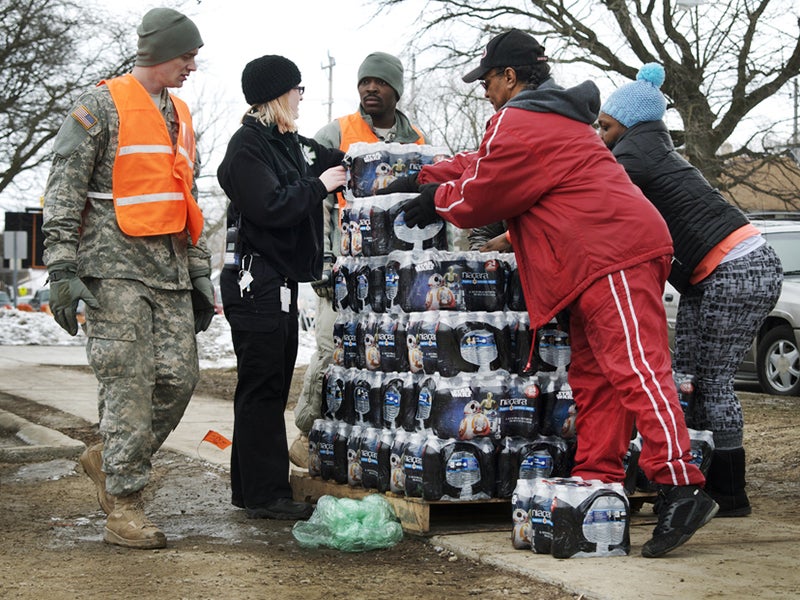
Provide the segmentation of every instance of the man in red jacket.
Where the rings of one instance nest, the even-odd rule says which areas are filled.
[[[497,112],[489,122],[479,149],[423,168],[418,178],[420,195],[405,202],[405,224],[422,227],[440,217],[463,229],[505,220],[515,252],[532,327],[543,327],[561,310],[568,309],[572,356],[568,378],[576,401],[578,445],[573,475],[608,482],[622,482],[624,458],[634,423],[645,440],[640,463],[648,477],[659,485],[658,522],[652,538],[641,549],[645,557],[660,557],[681,545],[714,516],[718,507],[703,491],[704,476],[691,461],[690,442],[672,377],[665,316],[661,295],[670,267],[673,245],[665,222],[614,159],[592,127],[600,106],[599,91],[591,81],[565,90],[552,80],[543,47],[527,33],[512,29],[490,40],[478,67],[463,77],[465,82],[480,81]]]

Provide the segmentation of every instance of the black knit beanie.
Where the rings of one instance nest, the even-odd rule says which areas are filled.
[[[242,88],[247,103],[253,105],[266,103],[282,95],[298,85],[301,81],[301,74],[298,68],[291,60],[279,55],[266,55],[249,62],[245,67],[242,74]]]

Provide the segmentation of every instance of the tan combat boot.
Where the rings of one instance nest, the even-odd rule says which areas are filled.
[[[127,496],[116,496],[114,509],[108,516],[104,533],[104,542],[130,548],[149,549],[164,548],[166,544],[166,538],[163,532],[145,516],[141,492],[135,492]]]
[[[87,448],[80,456],[79,461],[85,472],[95,484],[97,493],[97,498],[101,508],[106,514],[110,514],[114,508],[114,497],[106,492],[105,484],[106,476],[102,468],[102,458],[103,444],[99,443]]]
[[[300,432],[294,440],[289,449],[289,457],[291,463],[301,468],[306,469],[308,468],[309,455],[309,443],[308,436],[304,433]]]

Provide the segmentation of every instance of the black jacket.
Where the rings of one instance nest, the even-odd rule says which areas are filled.
[[[746,216],[736,207],[728,203],[720,193],[708,183],[701,173],[676,151],[665,124],[661,120],[640,123],[628,129],[613,146],[612,152],[633,181],[660,212],[667,224],[673,240],[674,256],[669,281],[682,294],[688,286],[691,274],[707,253],[730,234],[749,222]]]
[[[238,225],[243,252],[257,252],[281,275],[293,281],[312,281],[320,278],[322,267],[322,201],[328,193],[318,176],[327,169],[340,164],[344,156],[341,151],[324,147],[315,141],[293,133],[280,134],[275,126],[264,126],[249,114],[229,141],[226,154],[217,172],[219,183],[230,200],[228,211],[228,226]]]

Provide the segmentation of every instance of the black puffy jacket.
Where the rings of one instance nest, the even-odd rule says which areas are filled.
[[[691,274],[708,252],[729,235],[749,222],[746,216],[736,207],[727,202],[717,189],[713,188],[699,171],[676,151],[665,124],[660,120],[639,123],[628,129],[618,140],[611,150],[633,181],[658,210],[666,222],[673,240],[674,256],[669,281],[682,294],[688,286]]]

